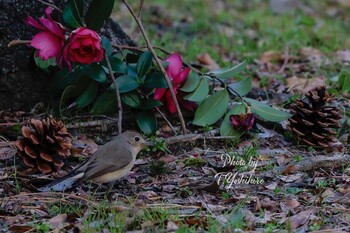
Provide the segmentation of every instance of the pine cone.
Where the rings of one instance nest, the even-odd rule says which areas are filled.
[[[344,147],[335,137],[336,133],[335,129],[341,127],[339,121],[342,117],[339,108],[330,105],[333,96],[329,95],[326,91],[326,86],[321,86],[312,90],[305,94],[306,98],[297,100],[296,103],[291,106],[291,112],[293,115],[289,120],[289,130],[299,138],[301,143],[317,148],[325,149],[328,151],[343,151]]]
[[[62,121],[57,121],[51,116],[50,116],[43,120],[31,119],[30,124],[22,127],[22,133],[23,137],[21,137],[15,142],[18,149],[18,153],[27,167],[36,168],[43,173],[48,173],[59,170],[64,164],[62,160],[66,157],[71,155],[70,150],[72,146],[71,141],[72,141],[72,137],[65,127]]]

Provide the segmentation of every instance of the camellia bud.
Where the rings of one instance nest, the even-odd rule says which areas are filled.
[[[254,122],[254,117],[252,113],[247,113],[245,114],[240,114],[236,115],[234,114],[230,116],[230,119],[231,123],[235,129],[242,129],[246,131],[250,130],[253,126]]]

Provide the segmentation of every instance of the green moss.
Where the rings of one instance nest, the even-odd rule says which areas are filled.
[[[207,161],[205,159],[201,158],[196,158],[190,157],[185,159],[184,158],[183,162],[186,167],[199,167],[203,166],[207,164]]]

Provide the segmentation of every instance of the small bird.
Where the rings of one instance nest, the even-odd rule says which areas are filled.
[[[126,132],[117,136],[111,141],[100,148],[85,162],[76,168],[64,177],[51,183],[44,187],[37,189],[42,192],[53,191],[63,191],[78,185],[86,181],[91,180],[97,183],[103,183],[116,181],[129,173],[135,162],[137,154],[139,153],[141,149],[150,144],[151,143],[146,142],[140,134],[135,132]]]

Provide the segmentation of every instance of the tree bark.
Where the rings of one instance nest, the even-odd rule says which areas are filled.
[[[17,110],[28,111],[40,102],[48,104],[50,100],[49,86],[52,78],[57,69],[53,68],[48,71],[43,71],[36,67],[33,57],[34,49],[28,46],[20,46],[6,47],[10,41],[19,39],[24,40],[30,40],[39,30],[27,25],[24,23],[27,16],[31,15],[35,20],[44,15],[44,10],[47,6],[36,0],[0,0],[0,110]],[[120,45],[127,45],[134,46],[136,45],[117,23],[109,19],[101,31],[101,33],[110,39],[113,44]],[[62,0],[54,2],[61,2],[57,7],[63,8]],[[59,12],[53,11],[57,14]]]

